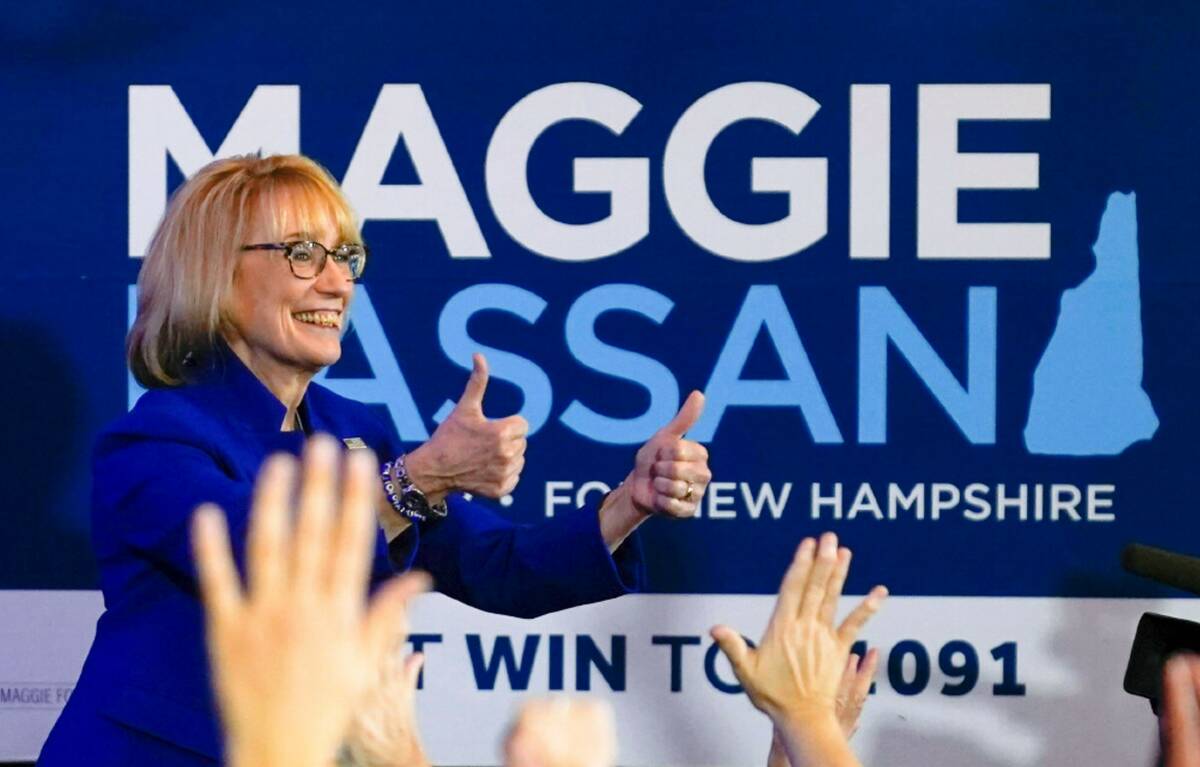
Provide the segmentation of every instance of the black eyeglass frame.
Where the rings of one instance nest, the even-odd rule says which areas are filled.
[[[332,251],[321,243],[313,240],[297,240],[288,242],[248,244],[241,247],[241,251],[266,250],[282,250],[293,276],[299,279],[316,279],[324,270],[331,255],[336,263],[346,263],[349,271],[349,257],[342,255],[343,261],[338,261],[339,250],[346,247],[358,247],[362,249],[362,267],[357,275],[350,272],[351,282],[359,279],[365,270],[365,266],[369,256],[369,249],[365,244],[357,243],[344,243]],[[318,248],[321,254],[320,263],[313,275],[309,276],[297,275],[295,263],[292,258],[293,250],[300,245],[309,245],[315,254]]]

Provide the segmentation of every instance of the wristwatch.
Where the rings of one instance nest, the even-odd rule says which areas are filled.
[[[384,489],[390,503],[396,511],[404,516],[417,521],[424,521],[431,518],[444,518],[449,510],[444,500],[436,504],[430,504],[424,493],[412,482],[405,465],[406,455],[402,454],[393,462],[385,463],[382,473]]]

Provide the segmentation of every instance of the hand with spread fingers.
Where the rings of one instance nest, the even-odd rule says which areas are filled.
[[[344,764],[356,767],[428,767],[429,763],[420,740],[415,707],[416,690],[424,660],[423,653],[405,654],[406,643],[404,634],[399,634],[397,643],[386,655],[375,684],[361,702],[344,744]]]
[[[517,484],[525,462],[526,438],[529,428],[528,421],[518,415],[493,420],[485,417],[482,405],[489,378],[489,369],[484,355],[477,353],[473,355],[473,369],[463,393],[453,410],[442,422],[428,441],[407,456],[407,470],[413,482],[431,503],[438,503],[450,492],[460,491],[497,499],[511,493]]]
[[[704,394],[693,390],[673,419],[648,440],[637,452],[634,467],[623,483],[610,494],[601,510],[601,531],[611,551],[645,519],[655,514],[675,518],[693,517],[712,477],[708,465],[708,451],[701,443],[685,439],[686,432],[700,419],[704,406]]]
[[[378,591],[368,607],[366,596],[374,543],[375,458],[369,450],[350,451],[344,472],[339,472],[339,450],[332,438],[316,437],[306,446],[294,527],[290,523],[296,463],[289,455],[269,458],[256,482],[247,542],[247,577],[244,589],[233,560],[224,514],[213,505],[199,507],[192,520],[194,553],[206,616],[208,645],[218,705],[224,727],[228,762],[236,767],[279,765],[325,767],[332,763],[355,706],[401,627],[408,600],[429,587],[427,575],[414,573],[394,579]]]
[[[505,767],[612,767],[616,758],[616,738],[613,711],[607,703],[599,699],[558,697],[533,701],[524,705],[513,724],[505,743]]]
[[[838,716],[838,694],[842,688],[851,647],[865,622],[874,614],[887,594],[886,588],[877,585],[840,625],[834,625],[838,601],[847,575],[851,557],[849,549],[838,548],[836,535],[827,532],[817,545],[811,538],[802,541],[784,578],[775,608],[763,637],[756,649],[750,648],[742,636],[727,626],[714,627],[711,634],[730,661],[736,676],[754,705],[770,717],[780,735],[792,767],[807,765],[857,765]]]

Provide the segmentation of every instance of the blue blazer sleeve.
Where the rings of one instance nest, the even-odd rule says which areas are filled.
[[[455,495],[448,498],[449,514],[443,519],[414,526],[393,541],[389,549],[394,563],[399,567],[412,566],[427,570],[434,577],[436,590],[481,610],[529,618],[574,606],[600,601],[643,589],[645,578],[641,549],[636,535],[630,537],[611,555],[600,533],[597,507],[589,506],[560,514],[552,519],[530,525],[513,524],[483,505]]]

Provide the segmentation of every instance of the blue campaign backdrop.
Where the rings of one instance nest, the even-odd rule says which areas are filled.
[[[1200,430],[1200,221],[1194,95],[1200,10],[1190,3],[56,4],[5,11],[0,123],[3,210],[7,213],[6,298],[0,312],[6,370],[0,396],[7,407],[0,589],[95,588],[95,570],[87,542],[90,443],[98,430],[128,407],[123,341],[138,264],[130,188],[139,135],[153,134],[154,115],[133,108],[138,95],[173,93],[210,152],[217,151],[260,85],[299,94],[299,122],[279,113],[279,136],[298,131],[298,147],[343,178],[364,141],[388,157],[383,186],[428,182],[428,155],[417,136],[364,133],[389,83],[419,86],[490,258],[456,258],[435,220],[384,220],[368,213],[363,235],[373,250],[358,317],[330,380],[382,377],[393,358],[425,430],[464,383],[463,353],[489,346],[495,372],[485,411],[545,420],[531,440],[516,503],[502,511],[534,522],[545,514],[547,482],[619,481],[651,416],[670,413],[690,388],[708,389],[710,412],[701,428],[719,482],[744,483],[752,499],[766,483],[779,501],[792,484],[778,518],[760,504],[757,519],[738,484],[721,490],[732,500],[707,506],[699,519],[644,527],[652,590],[671,593],[771,593],[799,537],[830,528],[857,550],[851,590],[885,579],[896,594],[1155,596],[1154,587],[1122,574],[1120,547],[1132,539],[1196,553],[1199,530],[1191,480]],[[985,259],[967,247],[947,258],[918,257],[920,94],[942,84],[1028,86],[977,91],[985,103],[956,127],[959,152],[1037,154],[1036,187],[948,191],[960,221],[1050,225],[1049,258]],[[544,256],[498,214],[485,169],[494,131],[518,101],[560,83],[598,83],[608,89],[549,90],[549,111],[594,108],[613,89],[640,104],[622,131],[564,117],[537,134],[526,171],[532,200],[566,225],[604,221],[621,199],[637,209],[639,187],[649,224],[645,235],[610,254],[578,262]],[[850,258],[852,85],[885,85],[888,217],[866,223],[888,235],[887,259]],[[669,201],[664,165],[668,141],[688,110],[705,95],[740,82],[775,83],[734,100],[761,117],[814,100],[820,109],[799,129],[715,111],[729,122],[701,155],[703,183],[680,186]],[[827,218],[823,237],[760,262],[713,253],[715,236],[688,218],[704,192],[749,243],[752,229],[796,214]],[[995,498],[995,487],[1033,494],[1072,485],[1085,499],[1071,508],[1083,515],[1089,485],[1100,500],[1092,519],[1020,520],[1015,504],[1001,521],[964,497]],[[826,158],[827,190],[800,181],[794,199],[778,177],[799,165],[754,173],[753,158]],[[647,184],[639,185],[635,164],[600,173],[585,190],[625,184],[622,194],[575,190],[574,158],[647,158]],[[901,508],[894,520],[877,518],[865,482],[886,518],[889,485],[926,492],[924,519]],[[813,482],[824,497],[841,482],[843,518],[811,514]],[[155,184],[172,189],[185,177],[172,154]],[[1028,162],[1002,158],[992,177],[1028,175]],[[932,519],[931,497],[964,496]],[[1048,115],[1013,118],[1048,97]]]

